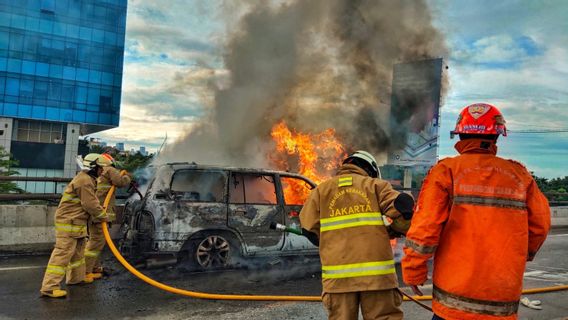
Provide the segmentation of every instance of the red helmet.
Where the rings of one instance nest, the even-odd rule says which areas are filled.
[[[453,138],[455,134],[475,134],[500,135],[507,136],[506,132],[505,121],[500,111],[495,106],[484,103],[477,103],[465,107],[461,112],[458,118],[455,129],[450,132],[451,138]]]
[[[107,153],[102,153],[100,159],[100,163],[104,166],[114,166],[116,165],[116,161],[114,159],[111,155]]]

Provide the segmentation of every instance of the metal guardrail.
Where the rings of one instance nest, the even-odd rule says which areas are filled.
[[[46,182],[67,183],[73,179],[71,178],[49,177],[35,177],[13,176],[0,176],[0,181],[19,181]]]
[[[38,200],[54,200],[58,201],[61,197],[61,193],[5,193],[0,195],[0,201],[15,201]],[[51,182],[55,183],[55,188],[57,188],[57,184],[62,183],[69,183],[73,178],[51,177],[35,177],[13,176],[0,176],[0,182],[5,181],[30,182]],[[129,196],[125,195],[116,195],[116,199],[128,199]]]
[[[22,194],[12,193],[10,194],[0,194],[0,201],[14,201],[37,200],[58,200],[61,198],[61,194],[49,193],[32,193]],[[115,199],[128,199],[131,195],[122,195],[118,194]]]

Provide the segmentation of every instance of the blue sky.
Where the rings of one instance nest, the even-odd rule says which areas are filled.
[[[511,134],[499,140],[500,156],[519,160],[539,176],[552,177],[568,175],[568,133],[542,134],[515,134],[514,130],[568,128],[568,12],[568,1],[438,1],[430,0],[435,26],[444,34],[451,54],[446,58],[450,88],[443,102],[440,145],[440,157],[455,155],[452,145],[456,142],[448,138],[460,108],[474,102],[489,102],[501,107]],[[143,144],[154,151],[164,140],[167,133],[169,143],[189,130],[205,114],[213,99],[209,89],[212,84],[222,85],[226,71],[223,67],[223,42],[240,15],[246,11],[246,6],[237,1],[131,0],[128,8],[123,95],[120,127],[97,135],[112,144],[117,141],[126,141],[136,145]]]

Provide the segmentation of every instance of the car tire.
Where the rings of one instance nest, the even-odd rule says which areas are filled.
[[[237,265],[240,257],[240,247],[237,240],[231,235],[224,233],[208,233],[192,240],[188,251],[190,267],[194,270],[205,271],[229,269]]]

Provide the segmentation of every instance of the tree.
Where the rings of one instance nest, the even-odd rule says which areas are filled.
[[[145,167],[151,162],[153,158],[153,154],[147,155],[148,156],[143,155],[139,152],[133,154],[127,153],[119,153],[114,156],[115,160],[119,162],[121,169],[127,170],[129,172],[134,173],[137,169]]]
[[[4,147],[0,146],[0,176],[11,176],[19,174],[18,172],[12,168],[18,165],[18,160],[13,159],[12,155],[5,150]],[[11,181],[0,181],[0,193],[24,193],[24,190],[18,187],[17,184]]]
[[[545,193],[550,201],[568,201],[568,195],[566,195],[566,190],[568,190],[568,175],[562,178],[558,177],[559,178],[554,178],[550,180],[546,178],[538,177],[533,175],[534,178],[540,190]]]
[[[107,148],[100,145],[90,145],[89,148],[89,152],[94,153],[102,154],[103,153],[107,152]]]

